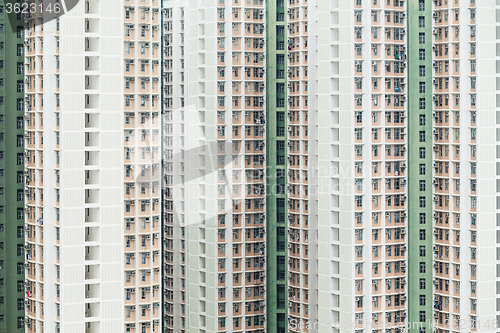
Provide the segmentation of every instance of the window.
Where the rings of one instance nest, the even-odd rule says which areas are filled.
[[[359,129],[355,129],[356,139],[358,140],[362,140],[362,130],[358,128]]]
[[[424,180],[420,180],[419,183],[419,190],[421,191],[425,191],[426,187],[426,181]]]
[[[425,115],[420,115],[419,118],[419,125],[421,126],[425,126],[426,121],[425,120]]]
[[[420,28],[424,28],[425,26],[425,16],[419,16],[419,26]]]
[[[425,77],[425,66],[419,66],[419,76],[424,77]]]
[[[426,296],[424,295],[420,295],[419,300],[420,307],[421,306],[425,306],[426,304]]]
[[[426,105],[426,103],[425,98],[419,98],[419,109],[425,109]]]
[[[426,271],[426,263],[424,262],[420,262],[419,267],[419,272],[421,273],[425,273]]]
[[[426,253],[426,248],[425,246],[421,246],[420,245],[419,250],[420,257],[425,257]]]
[[[426,168],[425,164],[420,164],[419,167],[419,174],[421,175],[425,175],[425,166]]]
[[[419,131],[419,142],[423,142],[427,141],[425,139],[425,131]]]
[[[361,13],[363,12],[359,11],[355,11],[356,19],[357,22],[362,22],[362,17]]]
[[[363,71],[362,68],[362,63],[363,62],[359,61],[356,66],[356,72],[361,73]]]
[[[362,148],[364,147],[357,145],[359,146],[355,146],[356,153],[358,157],[361,157],[362,155]]]
[[[362,196],[356,196],[356,203],[357,207],[361,207],[363,206],[362,203]]]
[[[425,11],[425,0],[419,0],[419,11]]]
[[[18,226],[17,229],[17,238],[24,238],[24,227],[22,226]]]
[[[424,147],[420,147],[419,150],[419,157],[422,159],[424,159],[426,155],[426,148]]]
[[[419,43],[421,44],[425,44],[425,33],[421,32],[420,34],[419,32]]]
[[[419,217],[420,223],[421,224],[425,224],[426,222],[426,214],[424,213],[420,213]]]
[[[425,82],[420,82],[419,85],[419,93],[425,93],[426,89],[426,87]]]
[[[278,112],[276,113],[277,119],[277,121],[285,121],[285,113],[283,112]]]
[[[424,197],[419,197],[419,207],[421,208],[425,208],[426,204],[426,198]]]
[[[422,241],[426,240],[426,233],[424,229],[420,229],[419,232],[419,239]]]
[[[419,49],[419,60],[423,61],[423,59],[424,61],[426,57],[425,53],[425,49]]]

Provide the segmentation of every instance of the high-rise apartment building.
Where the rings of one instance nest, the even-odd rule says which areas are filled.
[[[267,266],[276,269],[268,269],[266,273],[269,281],[275,281],[275,283],[267,284],[268,302],[266,311],[267,315],[267,327],[273,327],[276,332],[287,327],[286,312],[287,292],[286,288],[287,270],[287,250],[286,246],[287,208],[286,186],[287,182],[287,135],[293,135],[286,130],[286,100],[287,94],[286,81],[287,63],[285,13],[284,1],[268,1],[266,13],[266,52],[267,56],[266,67],[266,113],[267,123],[273,125],[266,128],[268,176],[266,180],[268,191],[266,206],[267,218],[266,222],[267,234]]]
[[[0,99],[0,146],[6,144],[0,165],[0,185],[5,187],[0,215],[0,283],[0,331],[26,328],[27,332],[269,332],[438,333],[495,331],[500,312],[500,211],[500,96],[500,1],[491,0],[237,0],[82,0],[68,13],[46,23],[38,12],[24,16],[26,32],[5,33],[4,49],[0,49]],[[25,255],[25,304],[22,297],[23,263],[15,260]],[[22,160],[25,164],[25,189],[18,188],[23,181]]]
[[[105,0],[81,0],[70,12],[44,23],[41,11],[26,16],[25,54],[26,144],[26,319],[28,332],[155,332],[161,330],[160,315],[161,248],[160,225],[160,106],[161,16],[159,0]],[[41,8],[47,8],[48,3],[35,2]]]
[[[163,20],[162,102],[163,111],[162,140],[163,177],[162,203],[163,247],[162,257],[163,265],[162,297],[163,305],[163,324],[164,332],[178,332],[182,326],[186,330],[186,307],[188,303],[185,290],[187,265],[186,258],[187,251],[185,238],[186,230],[185,224],[180,224],[186,213],[185,207],[187,196],[185,187],[181,186],[174,187],[173,185],[182,183],[181,178],[187,176],[186,165],[187,157],[181,151],[185,146],[186,117],[185,96],[186,64],[187,55],[185,51],[187,43],[187,34],[185,5],[185,1],[164,1]],[[174,322],[174,312],[177,316]],[[174,136],[174,132],[179,134]]]
[[[424,332],[495,331],[496,301],[496,209],[497,174],[495,138],[496,111],[497,33],[500,3],[493,1],[456,0],[244,1],[167,1],[164,17],[166,40],[164,85],[165,190],[168,195],[166,218],[168,229],[168,322],[173,331],[357,332],[395,333]],[[254,240],[263,251],[261,271],[255,262]],[[254,232],[265,237],[262,241],[247,236]]]
[[[4,1],[0,1],[0,165],[0,332],[23,332],[24,324],[24,193],[23,177],[24,145],[23,119],[24,103],[23,99],[24,79],[23,72],[24,68],[23,47],[23,21],[19,15],[7,15]]]
[[[165,328],[170,332],[225,330],[235,332],[252,331],[265,332],[266,277],[265,214],[266,121],[265,108],[266,85],[265,64],[265,6],[263,1],[244,3],[226,3],[212,1],[192,2],[165,1],[164,6],[164,67],[163,88],[164,118],[165,218],[164,222],[166,251],[165,256]]]

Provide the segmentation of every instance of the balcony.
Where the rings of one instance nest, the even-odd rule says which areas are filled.
[[[99,183],[99,171],[95,170],[86,170],[85,173],[85,185],[98,185]]]
[[[98,129],[100,125],[99,118],[99,114],[90,113],[86,113],[85,118],[85,128],[88,129]]]
[[[86,94],[85,97],[85,109],[87,110],[91,109],[96,110],[99,108],[99,95],[95,94]]]
[[[99,76],[95,75],[86,75],[85,78],[85,90],[92,90],[99,91],[100,86],[99,81]]]
[[[97,151],[86,151],[85,154],[85,165],[88,166],[98,167],[100,163],[99,152]]]
[[[100,303],[87,303],[85,309],[85,318],[94,318],[99,317],[100,311]]]
[[[98,242],[99,240],[99,228],[97,227],[86,227],[85,230],[85,242]]]
[[[100,24],[99,19],[94,19],[86,18],[85,21],[85,32],[87,33],[98,34],[100,31],[99,22]]]
[[[95,280],[99,279],[99,265],[86,265],[85,268],[85,279],[88,284],[88,280]]]
[[[100,208],[86,208],[85,211],[85,222],[88,223],[93,223],[100,222],[99,209]]]
[[[98,189],[86,189],[85,192],[85,203],[88,204],[97,204],[100,202],[99,198],[100,194]]]
[[[97,298],[99,297],[99,284],[87,284],[85,288],[85,299],[87,300]]]
[[[100,133],[96,132],[86,132],[85,135],[85,147],[94,148],[99,148],[100,142]]]
[[[85,328],[85,333],[96,333],[100,332],[100,322],[87,322]]]
[[[88,37],[86,38],[85,39],[85,52],[98,52],[99,50],[99,38],[95,37]]]
[[[85,261],[95,261],[99,260],[99,246],[86,246],[85,249]]]
[[[96,56],[86,56],[85,59],[85,71],[99,71],[99,58]]]

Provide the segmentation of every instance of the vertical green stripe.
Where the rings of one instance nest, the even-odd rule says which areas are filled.
[[[286,167],[287,155],[286,121],[287,117],[286,102],[286,76],[278,78],[277,73],[281,70],[286,75],[286,51],[284,47],[278,51],[278,42],[286,43],[286,18],[285,7],[278,7],[277,0],[268,0],[267,5],[267,23],[266,31],[267,35],[266,80],[266,100],[267,166],[267,211],[266,215],[267,239],[267,325],[266,332],[273,333],[283,333],[287,331],[287,310],[286,306],[288,297],[286,276],[287,266],[287,247],[286,185],[287,180]],[[284,192],[278,195],[276,190],[278,185],[283,186]],[[277,59],[278,55],[284,56],[283,64],[278,64]],[[277,198],[285,201],[281,208],[277,206]],[[278,170],[282,170],[284,177],[279,179],[276,176]],[[283,92],[277,92],[277,84],[283,84]],[[283,35],[277,36],[277,30],[282,27]],[[278,14],[282,14],[284,21],[277,21]],[[282,99],[285,104],[278,106],[278,99]],[[283,146],[278,149],[278,141],[282,142]],[[282,128],[282,132],[278,132],[278,128]],[[278,221],[278,215],[283,217]],[[282,231],[279,235],[278,228]],[[278,113],[283,117],[279,118]]]
[[[419,0],[409,0],[407,13],[408,21],[408,134],[408,192],[409,204],[408,221],[409,231],[408,246],[409,250],[408,255],[409,264],[408,279],[408,307],[409,311],[408,322],[413,324],[420,322],[420,312],[425,310],[426,316],[425,326],[430,333],[429,325],[432,321],[433,286],[432,281],[433,271],[432,246],[433,242],[432,193],[432,163],[433,159],[432,138],[433,119],[432,114],[432,31],[432,1],[425,1],[425,11],[419,11]],[[425,159],[420,158],[418,150],[424,146],[426,150]],[[422,97],[426,99],[425,109],[419,109],[419,101]],[[425,27],[419,27],[419,16],[425,16]],[[425,49],[425,60],[419,60],[419,49]],[[419,131],[425,131],[425,142],[419,142]],[[419,175],[419,164],[425,164],[425,175]],[[419,184],[420,180],[425,180],[426,184],[425,191],[420,191]],[[426,213],[426,224],[420,224],[420,213]],[[420,257],[419,246],[426,246],[425,257]],[[420,44],[419,33],[425,33],[425,44]],[[425,93],[420,93],[419,82],[425,82]],[[420,126],[419,115],[425,115],[425,126]],[[425,273],[420,273],[420,262],[425,262],[426,268]],[[420,305],[420,295],[426,295],[426,305]],[[425,208],[421,208],[419,203],[420,197],[425,197]],[[420,233],[421,229],[425,230],[426,236],[425,240],[420,240]],[[425,66],[425,76],[420,76],[419,66]],[[420,289],[420,279],[426,279],[425,289]],[[419,332],[418,327],[414,326],[408,332]]]
[[[0,286],[0,298],[4,301],[0,303],[0,315],[4,316],[4,321],[0,323],[0,333],[24,332],[24,329],[18,329],[18,317],[24,318],[24,311],[18,311],[17,299],[24,299],[24,293],[17,291],[17,281],[24,281],[24,274],[18,274],[18,264],[24,265],[24,255],[17,256],[17,245],[24,246],[24,237],[18,238],[17,231],[18,227],[24,229],[24,220],[17,218],[17,211],[24,208],[24,201],[17,201],[17,190],[23,190],[23,184],[16,181],[18,172],[23,173],[23,165],[18,165],[17,160],[18,154],[23,154],[25,148],[17,146],[17,135],[23,136],[23,129],[17,126],[18,117],[22,120],[24,110],[17,110],[17,101],[24,98],[24,94],[17,91],[17,82],[23,82],[24,78],[23,74],[17,74],[17,63],[24,63],[23,55],[17,56],[17,45],[23,45],[24,33],[18,39],[17,32],[17,26],[23,27],[23,21],[19,20],[13,24],[15,30],[12,31],[8,16],[4,7],[4,11],[0,15],[0,24],[4,26],[4,31],[0,33],[0,42],[4,43],[0,53],[0,60],[3,60],[3,68],[0,68],[0,76],[4,81],[0,89],[0,94],[3,98],[3,102],[0,106],[0,113],[3,117],[3,122],[0,122],[0,131],[3,135],[3,140],[0,140],[0,151],[4,155],[0,159],[0,168],[3,172],[3,176],[0,176],[0,186],[3,190],[3,194],[0,194],[0,205],[4,209],[0,214],[0,223],[3,227],[3,231],[0,231],[0,241],[3,245],[3,249],[0,249],[0,258],[3,262],[3,267],[0,271],[0,277],[3,281],[3,286]],[[4,5],[6,1],[0,0],[0,7]],[[17,17],[12,15],[13,20]]]

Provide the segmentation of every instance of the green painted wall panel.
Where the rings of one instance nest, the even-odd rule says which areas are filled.
[[[287,154],[286,121],[287,117],[286,110],[286,51],[284,47],[286,36],[286,21],[277,21],[278,12],[285,18],[284,1],[271,0],[267,2],[267,20],[266,24],[267,42],[267,66],[266,70],[267,76],[266,90],[267,156],[267,226],[267,333],[285,333],[287,329],[287,282],[286,278],[287,264],[287,248],[286,239],[287,235],[286,186],[287,175],[286,168]],[[278,7],[278,1],[282,5]]]
[[[0,14],[0,43],[4,43],[0,50],[0,60],[4,62],[0,69],[0,96],[4,98],[0,105],[0,242],[0,258],[3,262],[3,266],[0,270],[0,333],[24,332],[24,329],[17,329],[23,326],[24,311],[21,307],[18,311],[18,300],[24,307],[24,295],[22,290],[18,293],[18,282],[24,283],[24,238],[23,234],[24,226],[23,211],[24,205],[22,192],[18,202],[18,191],[24,191],[24,186],[21,180],[18,184],[18,173],[23,174],[24,149],[21,144],[18,148],[18,135],[23,143],[23,127],[18,125],[19,121],[23,122],[23,103],[18,111],[18,101],[23,102],[24,95],[22,91],[18,92],[18,84],[23,84],[24,78],[22,72],[24,65],[21,65],[21,70],[18,74],[18,64],[24,64],[22,53],[18,55],[18,45],[23,47],[23,21],[18,20],[15,26],[21,29],[20,33],[12,31],[4,5],[4,1],[0,0],[0,5],[3,9]],[[18,157],[19,153],[22,162],[18,164]],[[21,252],[17,253],[19,245]],[[21,214],[18,218],[18,209]]]
[[[429,323],[432,323],[433,286],[432,281],[433,271],[432,247],[433,243],[432,194],[432,169],[433,155],[432,131],[433,127],[432,106],[432,1],[425,1],[425,8],[422,12],[419,7],[419,0],[408,0],[408,7],[408,88],[408,211],[408,224],[409,228],[408,251],[409,268],[408,275],[408,306],[409,312],[408,319],[409,323],[421,323],[420,312],[425,312],[425,323],[423,323],[429,332]],[[409,332],[419,333],[418,325],[413,325]],[[425,131],[425,142],[420,142],[420,135],[421,131]],[[420,175],[420,165],[425,165],[425,175]],[[425,305],[420,305],[420,295],[425,295]],[[425,158],[420,157],[420,148],[425,148]],[[420,272],[420,264],[425,262],[425,273]],[[425,50],[425,59],[419,58],[420,50]],[[425,190],[421,192],[420,181],[425,181]],[[425,109],[420,107],[420,100],[425,98]],[[420,198],[425,198],[425,207],[420,207]],[[421,256],[420,246],[425,246],[425,256]],[[421,289],[420,279],[425,279],[425,289]],[[425,66],[425,76],[420,75],[421,66]],[[420,91],[420,83],[425,83],[425,92]],[[420,233],[423,229],[425,233],[425,240],[421,240]],[[424,17],[425,26],[421,26],[419,17]],[[425,125],[421,125],[421,116],[425,116]],[[420,41],[420,34],[425,34],[425,41]],[[425,224],[421,219],[420,214],[425,214]]]

